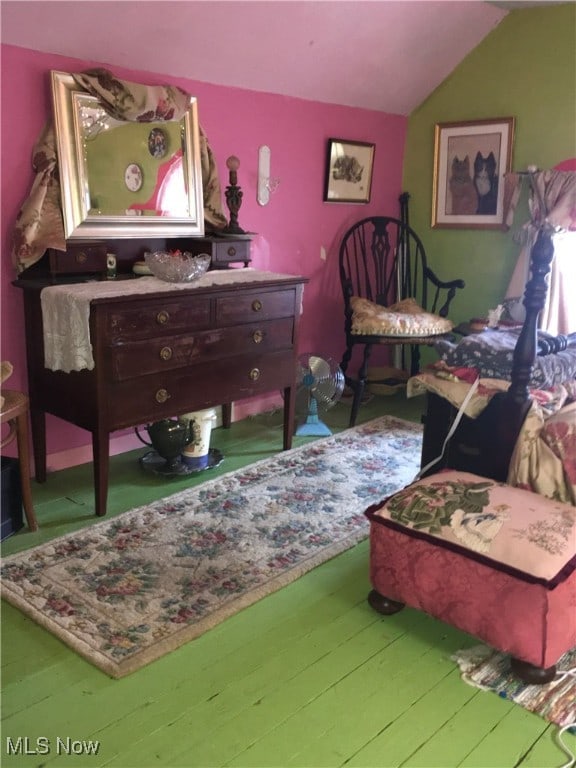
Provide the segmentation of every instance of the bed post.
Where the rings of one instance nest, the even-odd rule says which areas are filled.
[[[523,302],[526,312],[524,323],[514,350],[510,386],[506,392],[495,395],[479,418],[478,425],[485,433],[486,446],[492,444],[491,469],[487,474],[501,481],[506,481],[508,468],[519,434],[530,407],[532,400],[529,391],[529,385],[537,353],[537,324],[540,313],[544,307],[548,288],[547,278],[554,252],[552,240],[553,230],[545,225],[539,231],[530,256],[530,270],[531,276],[526,286]]]
[[[530,400],[528,388],[537,353],[537,326],[540,313],[544,309],[548,287],[547,276],[549,272],[554,253],[554,247],[552,241],[552,231],[548,228],[541,228],[538,233],[536,241],[531,250],[530,270],[532,275],[526,286],[523,302],[526,312],[525,320],[514,351],[511,378],[511,384],[507,392],[507,400],[518,407]]]

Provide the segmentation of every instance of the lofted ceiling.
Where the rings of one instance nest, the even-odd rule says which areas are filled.
[[[78,58],[84,61],[148,71],[212,83],[406,115],[419,105],[507,14],[511,3],[490,3],[477,0],[173,0],[119,1],[1,0],[1,42],[27,48]]]

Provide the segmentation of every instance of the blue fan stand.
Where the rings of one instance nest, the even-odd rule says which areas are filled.
[[[315,398],[311,396],[309,406],[309,412],[304,423],[296,428],[295,436],[329,436],[333,434],[329,427],[319,419],[317,402]]]

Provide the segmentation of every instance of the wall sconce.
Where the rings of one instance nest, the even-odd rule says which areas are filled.
[[[274,178],[270,176],[270,158],[271,152],[268,146],[264,145],[259,148],[258,173],[258,180],[257,201],[262,206],[267,205],[270,199],[270,195],[275,192],[280,182],[279,178]]]

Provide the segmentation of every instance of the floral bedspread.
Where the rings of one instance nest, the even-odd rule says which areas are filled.
[[[474,367],[482,377],[511,381],[511,375],[513,354],[519,335],[519,328],[508,330],[487,330],[480,334],[472,334],[455,343],[445,339],[436,342],[435,348],[443,362],[450,366],[459,367]],[[563,351],[552,354],[537,356],[531,378],[531,384],[536,387],[546,388],[572,380],[576,380],[576,347],[569,347]],[[544,342],[548,334],[539,331],[539,337]]]

